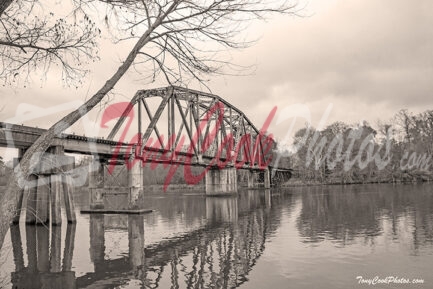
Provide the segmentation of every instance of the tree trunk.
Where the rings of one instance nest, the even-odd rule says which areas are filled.
[[[2,16],[4,12],[10,5],[13,1],[14,0],[4,0],[0,1],[0,17]]]
[[[71,126],[95,106],[112,90],[114,86],[122,77],[130,67],[140,50],[145,45],[149,42],[151,33],[159,26],[167,15],[174,7],[174,3],[168,10],[166,14],[160,16],[139,39],[128,55],[124,63],[118,69],[114,75],[87,101],[76,110],[68,114],[42,134],[29,149],[27,149],[15,171],[12,175],[5,192],[0,200],[0,248],[2,247],[4,239],[16,209],[16,196],[20,189],[20,182],[27,178],[29,174],[37,164],[29,162],[34,154],[43,153],[48,149],[54,137],[62,132]],[[28,197],[26,192],[25,198]]]

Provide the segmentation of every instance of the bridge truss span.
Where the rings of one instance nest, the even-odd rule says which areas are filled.
[[[125,132],[131,128],[132,122],[136,121],[137,133],[131,140],[128,146],[121,148],[124,155],[134,154],[135,158],[139,158],[147,162],[189,162],[196,165],[258,169],[265,169],[272,158],[272,151],[274,143],[270,135],[266,135],[266,125],[260,130],[253,124],[243,112],[219,96],[194,90],[173,86],[161,88],[137,91],[130,103],[123,103],[123,114],[117,114],[118,120],[108,136],[108,140],[116,140],[120,143],[124,143]],[[106,110],[107,115],[103,115],[103,124],[115,116],[114,110],[119,111],[119,103]],[[160,153],[160,157],[155,157],[155,153],[148,153],[156,151]],[[159,99],[159,105],[150,105],[155,103],[155,99]]]

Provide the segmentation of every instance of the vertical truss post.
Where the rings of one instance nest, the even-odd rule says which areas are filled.
[[[201,147],[203,140],[202,142],[202,137],[201,133],[199,129],[198,118],[197,114],[198,108],[198,94],[191,102],[190,126],[190,130],[191,129],[195,126],[197,135],[197,143],[194,145],[196,157],[197,157],[197,160],[200,164],[202,161],[202,151]],[[192,135],[194,135],[193,132]]]
[[[248,156],[248,160],[250,160],[248,163],[251,168],[252,168],[251,159],[252,159],[251,147],[251,134],[250,136],[247,140],[249,143],[248,142],[246,147],[244,143],[244,147],[248,148],[246,150],[246,152],[244,149],[245,154]],[[245,117],[242,113],[242,125],[244,132],[245,137],[248,133],[248,132],[245,125]]]
[[[171,145],[170,141],[170,137],[172,134],[173,133],[171,129],[172,117],[171,104],[172,100],[171,97],[170,97],[167,103],[167,109],[168,115],[167,113],[168,118],[167,129],[167,147],[169,148]]]
[[[216,131],[215,142],[215,157],[216,155],[217,150],[218,152],[219,142],[219,136],[221,129],[222,124],[220,124],[220,126],[218,130]],[[216,119],[216,124],[217,124],[219,120],[217,116]]]
[[[142,110],[140,101],[137,102],[138,114],[138,133],[139,137],[138,141],[138,145],[141,146],[142,129]]]
[[[203,136],[201,133],[200,129],[199,118],[199,98],[197,94],[196,94],[194,98],[193,105],[191,110],[194,124],[195,124],[196,129],[197,133],[197,152],[198,150],[197,158],[199,163],[203,162],[202,161],[202,157],[203,151],[202,153]],[[192,129],[192,125],[191,123],[191,127]]]
[[[233,129],[233,120],[232,109],[230,106],[229,111],[229,123],[230,133],[232,134],[232,138],[236,136],[235,135]],[[232,158],[233,154],[233,153],[236,149],[236,144],[234,139],[233,142],[233,147],[232,149],[233,151],[227,153],[230,153],[230,158]],[[231,160],[231,162],[230,162],[232,165],[235,164],[236,160]]]
[[[175,132],[175,108],[174,110],[175,103],[174,98],[177,96],[173,93],[171,97],[171,102],[170,109],[171,107],[172,116],[171,131],[172,135],[167,136],[170,137],[171,141],[170,148],[171,146],[171,151],[175,150],[174,149],[173,144],[174,146],[174,139],[173,139]]]
[[[196,108],[194,116],[195,120],[196,127],[198,136],[199,136],[197,142],[198,140],[198,146],[199,154],[198,158],[199,162],[202,162],[202,158],[203,150],[202,152],[203,137],[200,128],[200,120],[199,116],[200,112],[199,110],[200,108],[199,101],[199,97],[197,93],[195,97],[196,99]]]
[[[175,122],[174,103],[174,99],[175,97],[174,92],[170,97],[169,101],[168,102],[168,130],[167,141],[167,145],[171,152],[172,150],[173,152],[174,141],[173,136],[174,138],[175,130]]]

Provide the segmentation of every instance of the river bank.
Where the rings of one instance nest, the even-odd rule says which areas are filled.
[[[299,178],[292,178],[288,181],[280,185],[280,187],[287,188],[292,187],[311,186],[334,185],[346,185],[369,184],[405,184],[428,183],[433,182],[433,178],[431,174],[429,175],[404,175],[403,177],[387,178],[382,178],[362,180],[347,180],[345,181],[333,179],[329,179],[324,181],[310,180],[303,180]]]

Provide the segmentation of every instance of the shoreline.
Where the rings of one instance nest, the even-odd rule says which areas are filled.
[[[279,186],[273,188],[279,188],[302,187],[316,186],[339,185],[343,186],[348,185],[355,185],[378,184],[418,184],[429,183],[433,182],[433,179],[429,179],[425,180],[420,180],[410,181],[398,180],[394,181],[380,180],[362,181],[344,182],[346,183],[340,182],[306,182],[299,180],[294,181],[296,182],[290,181],[289,181]]]

